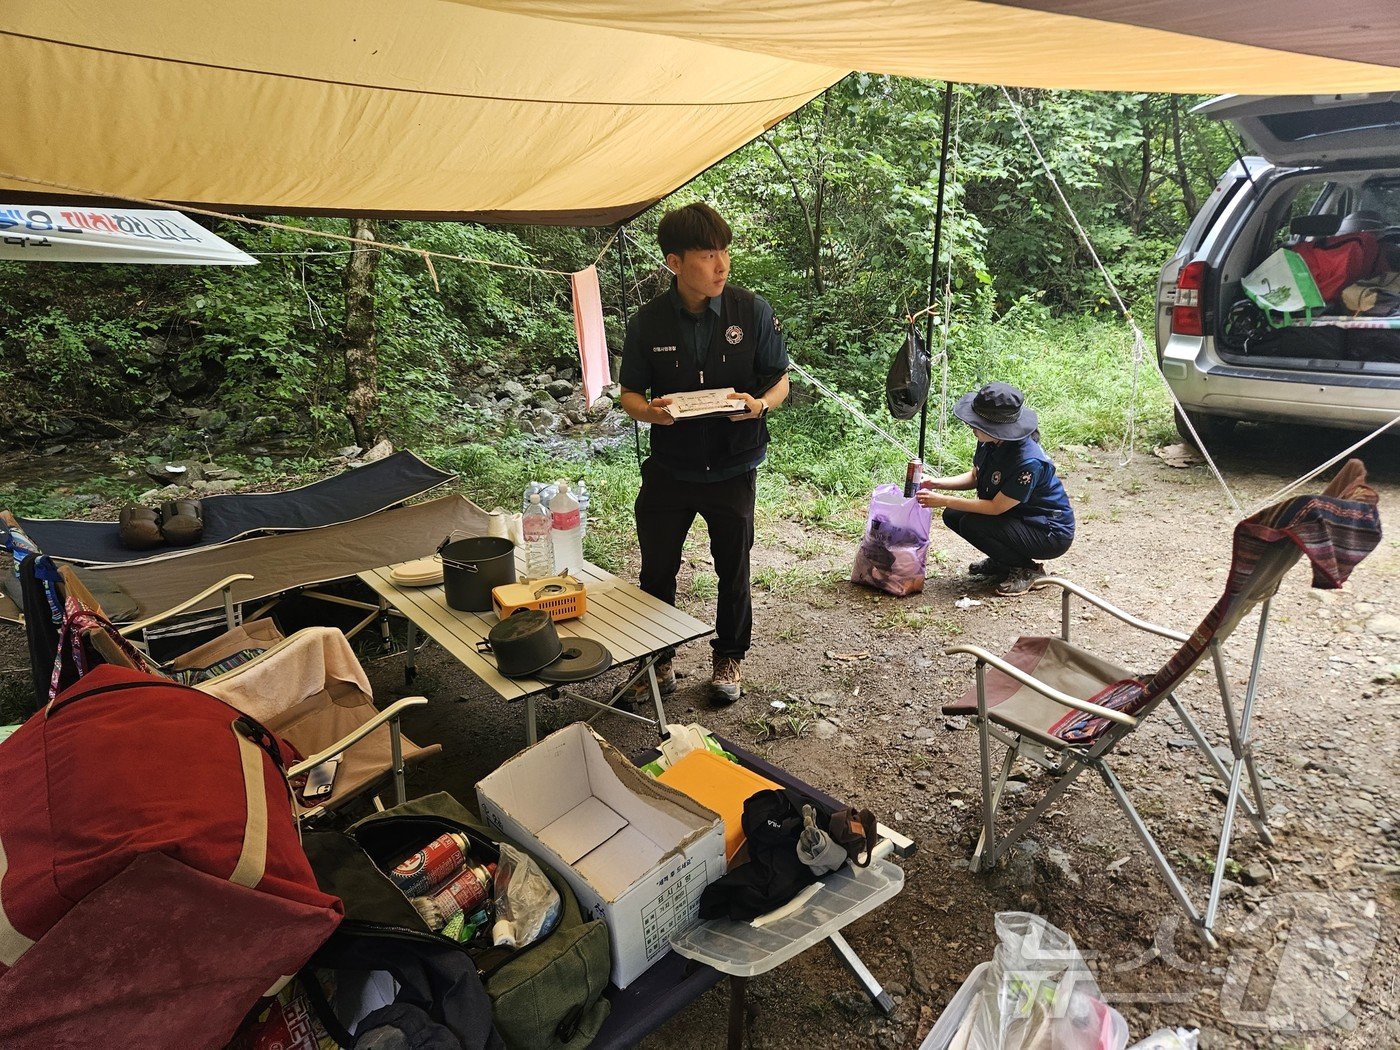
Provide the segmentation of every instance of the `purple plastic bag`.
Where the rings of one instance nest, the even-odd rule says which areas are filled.
[[[924,587],[927,555],[932,521],[931,510],[919,505],[914,498],[904,498],[900,485],[886,484],[875,489],[870,502],[865,533],[857,553],[851,579],[853,583],[861,584],[899,596],[920,593]]]

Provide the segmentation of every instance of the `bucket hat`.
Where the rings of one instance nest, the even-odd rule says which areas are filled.
[[[1038,426],[1038,418],[1035,412],[1024,405],[1024,395],[1018,388],[1006,383],[992,381],[976,392],[964,395],[955,405],[953,411],[956,417],[965,423],[995,438],[1011,441],[1022,439],[1034,433]]]

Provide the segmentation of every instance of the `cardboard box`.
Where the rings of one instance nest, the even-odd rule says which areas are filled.
[[[570,883],[584,912],[606,921],[611,939],[613,984],[623,989],[670,950],[670,937],[698,923],[698,901],[705,887],[726,872],[724,824],[719,816],[688,797],[649,778],[582,722],[563,728],[510,759],[475,786],[483,820],[551,863]]]

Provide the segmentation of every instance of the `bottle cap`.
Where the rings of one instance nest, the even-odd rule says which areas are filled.
[[[492,944],[500,947],[516,947],[514,924],[507,920],[502,919],[497,921],[492,927]]]

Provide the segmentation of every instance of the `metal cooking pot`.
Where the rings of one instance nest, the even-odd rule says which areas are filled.
[[[442,561],[446,603],[458,611],[487,612],[492,610],[491,590],[495,587],[516,582],[515,559],[515,546],[507,537],[475,537],[452,541],[450,535],[439,548]]]
[[[523,609],[495,624],[491,629],[486,640],[477,643],[478,651],[494,655],[499,673],[510,678],[528,677],[558,660],[564,650],[551,617],[543,611]]]

